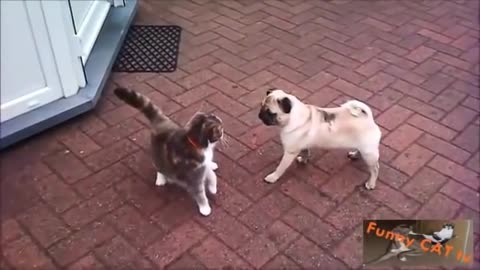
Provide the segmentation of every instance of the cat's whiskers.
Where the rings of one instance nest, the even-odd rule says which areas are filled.
[[[225,149],[231,146],[230,145],[229,137],[225,134],[224,133],[220,140],[221,143],[224,149],[225,147]]]

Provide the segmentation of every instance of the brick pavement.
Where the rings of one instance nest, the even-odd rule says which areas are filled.
[[[26,269],[35,266],[41,269],[88,269],[106,267],[141,268],[214,268],[226,266],[252,268],[356,268],[361,264],[360,223],[363,218],[475,218],[476,251],[480,250],[479,231],[479,124],[478,1],[355,1],[349,0],[233,1],[185,0],[165,1],[141,1],[136,23],[162,24],[171,23],[184,27],[179,69],[173,74],[113,74],[97,107],[94,111],[28,140],[2,153],[2,269]],[[276,185],[266,185],[261,178],[278,163],[282,151],[274,131],[261,125],[256,116],[260,100],[269,86],[285,88],[305,100],[323,106],[333,106],[349,98],[358,98],[370,104],[384,133],[381,149],[381,171],[377,190],[368,192],[358,187],[368,176],[362,163],[350,163],[343,151],[315,151],[315,160],[306,168],[292,167]],[[219,193],[213,203],[213,214],[207,218],[200,217],[192,201],[176,187],[154,188],[154,172],[148,157],[148,128],[142,116],[112,96],[112,89],[117,85],[133,87],[151,97],[178,123],[183,123],[197,110],[214,111],[224,119],[231,144],[219,150],[216,156],[219,164]]]

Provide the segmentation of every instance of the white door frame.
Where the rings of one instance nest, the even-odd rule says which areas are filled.
[[[76,32],[76,37],[80,45],[82,61],[85,66],[100,31],[104,23],[112,4],[109,0],[82,0],[85,1],[89,1],[93,2],[87,13],[80,26],[75,26]],[[66,2],[68,3],[72,18],[75,20],[73,14],[72,7],[70,1],[76,1],[74,0],[67,0]]]
[[[43,9],[51,40],[53,41],[52,46],[55,53],[55,58],[60,75],[60,79],[63,86],[64,97],[69,97],[76,94],[80,88],[85,87],[87,83],[81,57],[80,49],[77,38],[76,38],[72,19],[71,18],[69,6],[67,1],[56,1],[42,0],[41,2]]]
[[[112,4],[113,7],[125,7],[126,3],[124,2],[127,0],[109,0]]]
[[[68,0],[58,1],[42,0],[42,6],[44,7],[45,15],[51,38],[54,42],[53,43],[54,50],[58,67],[61,71],[61,79],[63,86],[65,98],[77,94],[78,90],[86,86],[87,80],[84,68],[89,56],[98,37],[98,35],[104,23],[112,4],[109,0],[95,0],[90,7],[82,25],[78,29],[75,25],[72,8]]]

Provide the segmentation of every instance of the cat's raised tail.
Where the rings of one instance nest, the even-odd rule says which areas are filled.
[[[128,89],[121,87],[119,87],[114,90],[114,94],[120,99],[131,106],[141,111],[145,116],[152,124],[156,124],[164,121],[168,119],[157,106],[153,104],[149,98],[133,90]]]

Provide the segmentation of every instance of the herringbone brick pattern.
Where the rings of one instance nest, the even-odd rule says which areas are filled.
[[[90,269],[106,267],[137,269],[158,268],[176,269],[233,267],[274,269],[283,268],[357,269],[361,263],[361,221],[365,218],[471,218],[475,220],[476,254],[479,261],[479,123],[478,0],[436,1],[289,0],[285,1],[142,0],[136,23],[153,24],[176,24],[184,27],[179,70],[170,74],[113,74],[97,108],[93,111],[14,147],[2,155],[2,269]],[[270,186],[261,180],[279,161],[281,150],[275,131],[261,125],[257,118],[258,104],[269,86],[282,87],[308,102],[323,106],[333,106],[353,97],[371,105],[384,133],[381,149],[381,172],[376,191],[366,191],[359,187],[368,176],[362,163],[350,163],[342,151],[315,151],[315,160],[305,168],[292,167],[279,182]],[[175,122],[184,123],[196,110],[213,111],[223,118],[230,141],[229,147],[222,147],[215,156],[219,165],[219,193],[213,203],[213,214],[207,218],[201,217],[189,197],[176,187],[154,188],[154,173],[148,154],[148,128],[141,114],[114,98],[112,91],[116,85],[132,87],[154,99]]]

